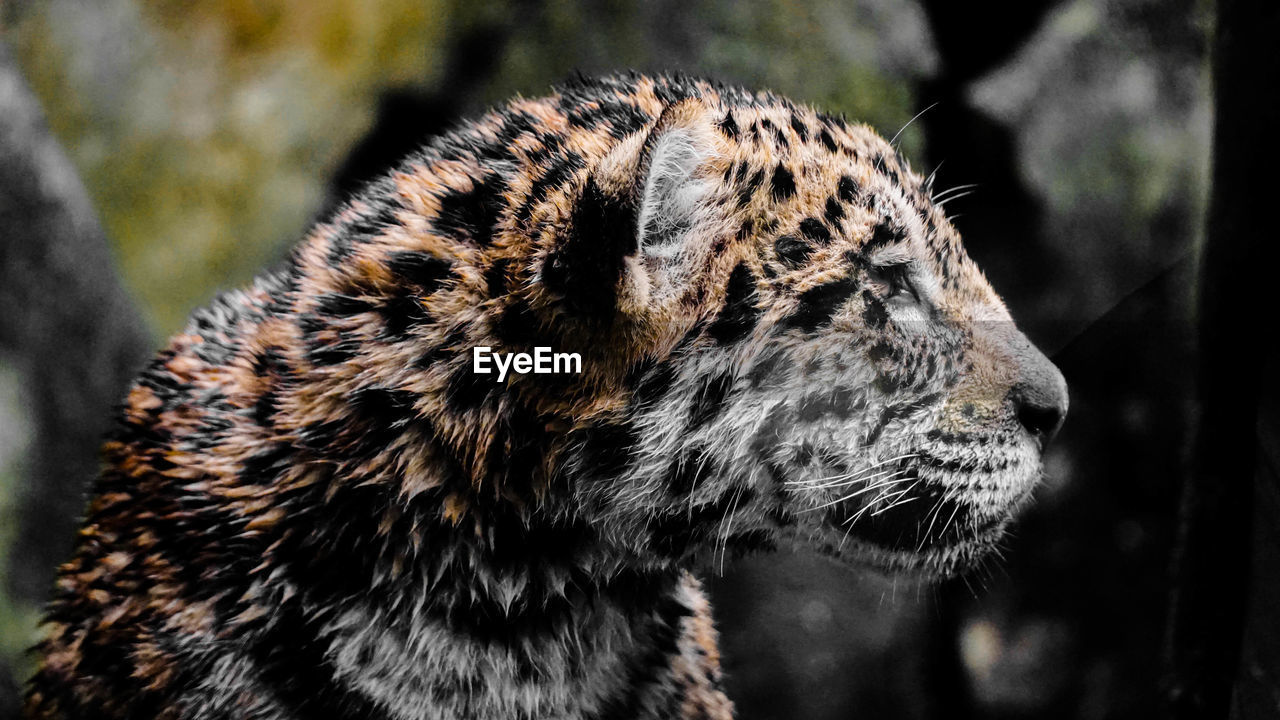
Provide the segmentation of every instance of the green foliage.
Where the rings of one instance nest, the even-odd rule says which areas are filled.
[[[17,525],[16,503],[22,470],[21,460],[29,441],[22,415],[17,374],[7,365],[0,363],[0,578],[6,577],[7,565],[13,561],[8,552]],[[0,590],[0,667],[9,667],[20,677],[26,677],[33,668],[33,660],[25,651],[37,640],[36,627],[38,609],[16,601]]]
[[[154,327],[164,336],[180,328],[189,312],[219,288],[242,284],[298,238],[323,202],[326,179],[370,123],[378,94],[386,87],[429,80],[445,17],[434,4],[404,0],[371,4],[345,0],[314,2],[135,3],[115,0],[89,10],[80,2],[54,2],[33,7],[17,24],[15,46],[33,87],[44,103],[53,128],[78,166],[117,250],[122,273]]]

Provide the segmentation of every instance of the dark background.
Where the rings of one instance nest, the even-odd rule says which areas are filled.
[[[1196,399],[1197,305],[1205,296],[1197,254],[1209,218],[1214,6],[1197,0],[999,0],[979,4],[944,0],[518,1],[168,0],[49,0],[0,6],[0,595],[0,718],[12,707],[53,568],[67,554],[109,412],[139,362],[217,289],[241,284],[288,247],[343,194],[431,135],[514,94],[538,95],[574,71],[680,70],[777,92],[867,122],[889,137],[924,110],[899,136],[903,152],[923,175],[937,168],[939,187],[974,185],[948,207],[973,254],[1028,334],[1058,362],[1071,387],[1071,416],[1045,458],[1047,477],[998,566],[947,586],[925,587],[855,573],[802,553],[750,557],[707,579],[716,608],[732,697],[742,718],[1141,718],[1190,695],[1201,676],[1238,677],[1233,662],[1196,666],[1190,682],[1177,674],[1179,653],[1201,656],[1193,633],[1180,633],[1177,617],[1200,617],[1196,597],[1178,589],[1219,586],[1184,570],[1203,548],[1192,536],[1177,555],[1180,520],[1213,508],[1192,494],[1206,446]],[[1279,639],[1275,624],[1279,421],[1263,412],[1257,493],[1231,507],[1257,509],[1252,573],[1245,539],[1222,564],[1225,612],[1207,625],[1213,636],[1232,638],[1246,609],[1251,617],[1234,703],[1236,717],[1280,717]],[[1275,409],[1276,386],[1243,373],[1239,391]],[[1273,334],[1274,314],[1249,322],[1236,319],[1252,336]],[[1253,474],[1252,415],[1247,420],[1248,448],[1233,452]],[[1248,68],[1230,81],[1249,87]]]

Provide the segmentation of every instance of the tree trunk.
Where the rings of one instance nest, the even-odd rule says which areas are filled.
[[[98,471],[97,449],[110,422],[111,407],[121,400],[128,381],[138,368],[152,342],[117,276],[107,241],[76,171],[47,128],[37,102],[24,83],[9,48],[0,41],[0,309],[0,355],[15,365],[22,379],[24,419],[32,426],[32,446],[22,465],[16,535],[7,560],[4,592],[15,602],[30,606],[41,603],[51,589],[55,567],[69,555],[88,485]]]
[[[1168,632],[1165,713],[1168,718],[1226,718],[1238,672],[1244,616],[1249,588],[1258,405],[1266,347],[1276,339],[1273,290],[1277,256],[1272,202],[1276,196],[1275,166],[1280,112],[1270,92],[1280,85],[1280,55],[1273,44],[1280,33],[1280,7],[1272,0],[1220,0],[1214,50],[1215,111],[1214,158],[1207,235],[1201,258],[1198,306],[1198,413],[1191,471],[1185,485]]]

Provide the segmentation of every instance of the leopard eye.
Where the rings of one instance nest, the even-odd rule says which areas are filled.
[[[919,296],[910,276],[910,263],[898,263],[896,264],[871,267],[868,271],[871,281],[880,288],[882,296],[887,300],[897,300],[919,301]]]

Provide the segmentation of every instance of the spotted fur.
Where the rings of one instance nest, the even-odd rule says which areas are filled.
[[[1059,424],[1067,402],[1061,376],[1017,331],[919,176],[872,130],[779,98],[688,79],[632,75],[572,84],[543,99],[518,99],[436,140],[315,228],[281,269],[201,310],[144,371],[129,393],[73,557],[62,569],[27,707],[31,718],[729,718],[708,606],[691,573],[728,555],[795,542],[861,564],[939,574],[959,572],[986,554],[1038,477],[1040,444]],[[543,346],[583,356],[580,375],[511,375],[504,384],[471,371],[475,345],[511,353]]]

